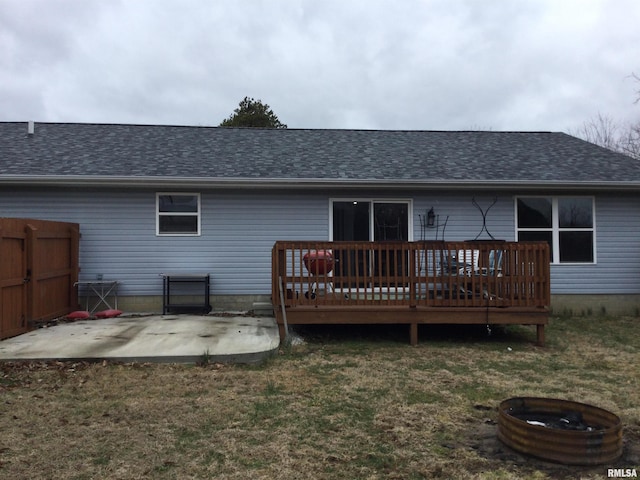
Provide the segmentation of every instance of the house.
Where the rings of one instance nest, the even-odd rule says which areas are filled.
[[[213,309],[247,309],[271,298],[271,251],[277,240],[462,240],[490,237],[509,241],[546,240],[551,246],[551,289],[553,309],[635,314],[640,308],[640,164],[634,160],[563,133],[475,131],[374,131],[364,130],[246,129],[147,125],[0,122],[0,217],[19,217],[79,223],[80,227],[80,280],[118,279],[120,308],[129,311],[160,311],[162,307],[162,272],[210,273]]]

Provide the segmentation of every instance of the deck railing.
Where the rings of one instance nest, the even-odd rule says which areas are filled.
[[[332,242],[310,241],[277,241],[272,251],[273,301],[276,308],[303,306],[356,306],[461,307],[550,307],[550,285],[549,246],[544,242],[512,242],[490,241],[456,242]]]

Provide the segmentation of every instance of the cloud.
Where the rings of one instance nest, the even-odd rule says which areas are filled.
[[[513,130],[564,130],[575,127],[599,111],[624,120],[639,116],[633,103],[636,86],[626,77],[640,70],[636,49],[640,39],[635,19],[640,18],[640,2],[633,0],[588,1],[494,0],[411,0],[393,3],[380,0],[345,2],[335,0],[276,2],[262,0],[205,2],[168,0],[103,1],[95,0],[4,0],[0,5],[0,120],[23,120],[216,125],[230,114],[245,95],[267,102],[282,121],[295,128],[465,129],[474,127]]]

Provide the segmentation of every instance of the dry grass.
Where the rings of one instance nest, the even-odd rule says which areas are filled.
[[[548,347],[534,347],[534,331],[517,326],[490,336],[466,327],[440,331],[432,327],[421,330],[421,345],[408,347],[406,328],[342,329],[317,328],[305,331],[307,343],[287,350],[261,366],[122,364],[0,364],[0,478],[113,479],[157,478],[300,479],[455,478],[501,479],[528,478],[606,478],[606,467],[638,468],[640,431],[640,392],[638,318],[574,318],[553,320],[548,332]],[[495,435],[498,402],[513,396],[551,396],[595,404],[619,414],[625,426],[625,455],[617,465],[588,468],[559,466],[522,457],[500,445]]]

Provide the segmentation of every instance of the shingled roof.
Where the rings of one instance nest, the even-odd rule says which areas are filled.
[[[29,134],[27,122],[0,122],[0,184],[19,184],[102,185],[115,184],[249,186],[329,186],[334,185],[436,187],[510,188],[523,186],[539,188],[559,187],[636,188],[640,185],[640,162],[563,133],[539,132],[321,130],[315,129],[257,129],[111,124],[35,123],[34,133]]]

